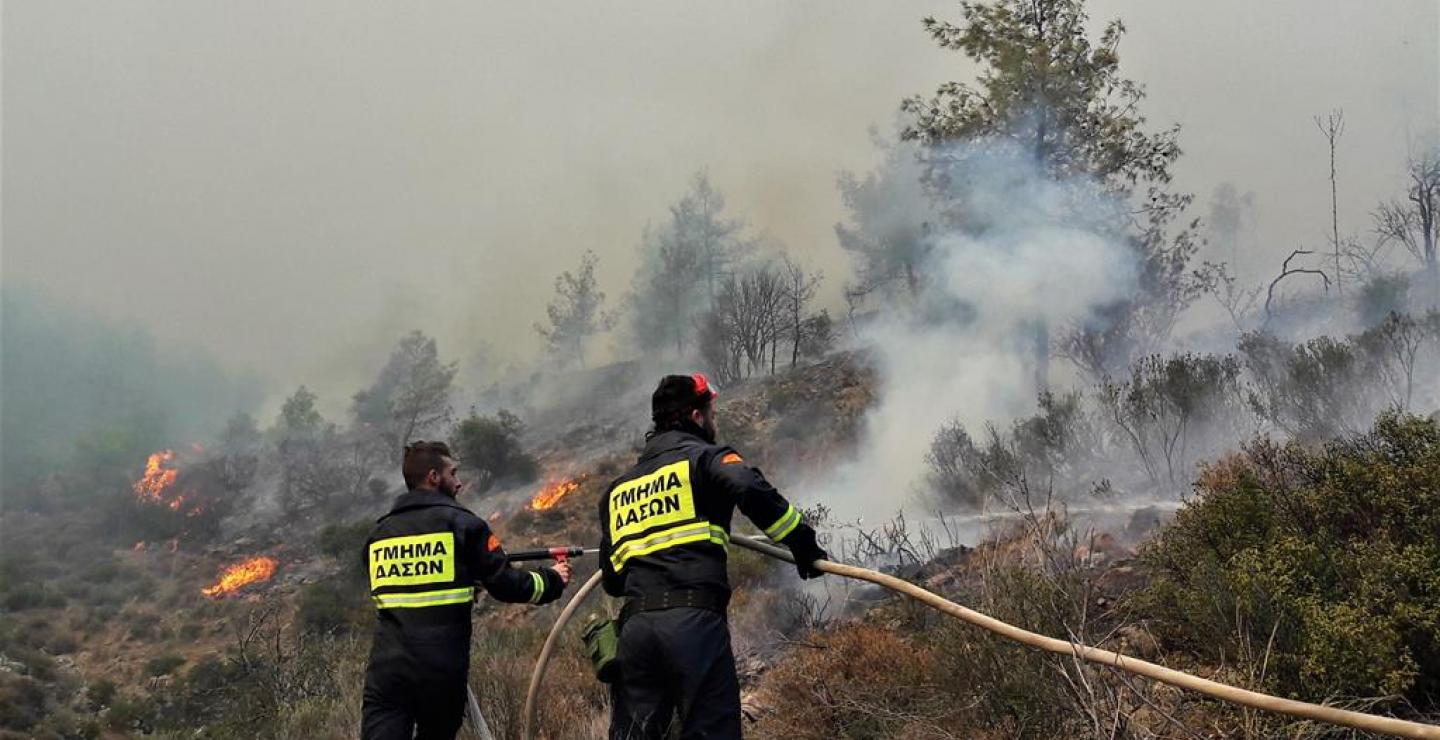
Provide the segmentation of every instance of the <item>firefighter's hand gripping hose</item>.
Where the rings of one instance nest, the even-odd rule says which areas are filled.
[[[822,572],[874,583],[976,626],[1028,646],[1108,666],[1222,700],[1261,710],[1398,737],[1440,740],[1440,726],[1363,713],[1272,696],[1213,681],[1111,651],[1048,637],[1022,629],[967,608],[904,580],[869,569],[822,560],[815,563]],[[574,613],[599,582],[601,574],[597,571],[575,594],[559,615],[543,646],[533,671],[524,707],[522,739],[533,740],[535,713],[539,688],[558,637]],[[732,537],[731,543],[793,564],[789,551],[756,539],[737,535]]]

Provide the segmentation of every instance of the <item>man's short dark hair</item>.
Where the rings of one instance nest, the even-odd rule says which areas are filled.
[[[402,474],[407,488],[413,490],[424,482],[429,472],[433,470],[443,473],[444,459],[453,457],[447,444],[443,442],[416,441],[405,447],[402,466]]]
[[[707,378],[702,373],[693,375],[668,375],[662,378],[652,396],[652,418],[656,431],[664,431],[680,427],[694,410],[706,410],[715,397],[715,393]]]

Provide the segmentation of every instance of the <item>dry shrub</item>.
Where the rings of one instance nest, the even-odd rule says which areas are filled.
[[[941,738],[957,736],[942,729],[960,709],[948,703],[945,694],[934,685],[939,672],[933,651],[880,626],[854,622],[796,645],[786,659],[769,671],[756,702],[765,709],[752,733],[754,737],[816,738]]]
[[[515,625],[502,629],[488,629],[482,624],[478,625],[472,647],[470,680],[488,725],[497,738],[519,737],[523,721],[524,702],[532,670],[548,630],[549,620],[539,620],[539,626]],[[581,652],[578,625],[573,624],[562,636],[552,657],[541,689],[537,711],[536,738],[560,740],[582,740],[586,738],[603,738],[609,715],[606,687],[596,681],[588,659]]]

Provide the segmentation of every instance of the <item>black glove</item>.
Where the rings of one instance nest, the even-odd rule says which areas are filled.
[[[806,580],[822,576],[824,573],[815,567],[815,560],[828,560],[828,554],[817,544],[815,531],[807,525],[801,524],[782,541],[790,550],[795,560],[796,567],[801,578]]]

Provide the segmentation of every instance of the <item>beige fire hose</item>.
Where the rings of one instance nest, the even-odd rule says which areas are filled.
[[[1398,737],[1440,740],[1440,726],[1369,714],[1281,698],[1220,683],[1110,651],[1048,637],[1027,631],[967,608],[901,579],[869,569],[821,560],[814,565],[823,572],[870,582],[884,587],[945,613],[1024,645],[1112,667],[1215,698],[1257,709]],[[533,671],[524,708],[522,740],[533,740],[534,717],[539,687],[558,636],[579,606],[601,579],[598,571],[576,593],[560,614],[544,644]],[[756,539],[737,535],[730,540],[739,546],[792,563],[793,559],[788,551]]]

